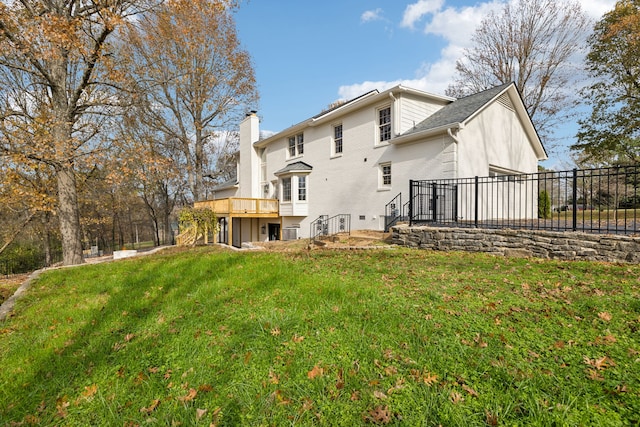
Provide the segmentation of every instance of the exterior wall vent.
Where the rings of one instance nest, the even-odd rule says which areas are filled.
[[[293,240],[297,240],[298,238],[298,228],[284,228],[282,231],[282,239],[285,241]]]
[[[513,112],[515,112],[515,108],[506,92],[499,97],[497,101],[504,107]]]

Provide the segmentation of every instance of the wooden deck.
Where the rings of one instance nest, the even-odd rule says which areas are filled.
[[[194,202],[194,208],[204,208],[213,210],[217,214],[221,216],[256,218],[275,218],[279,217],[279,204],[277,199],[238,198],[229,198],[225,199]]]

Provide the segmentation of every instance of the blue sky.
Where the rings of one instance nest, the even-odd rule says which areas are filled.
[[[453,78],[455,64],[480,21],[490,10],[499,8],[501,1],[453,0],[326,0],[319,2],[308,0],[245,0],[236,15],[236,23],[243,47],[249,51],[253,59],[261,99],[258,107],[262,130],[277,132],[308,118],[338,99],[350,99],[374,88],[382,90],[399,83],[435,94],[442,94]],[[594,20],[614,6],[616,0],[580,0],[582,7]]]

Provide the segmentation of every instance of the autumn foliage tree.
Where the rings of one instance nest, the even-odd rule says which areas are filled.
[[[123,50],[125,55],[130,59],[138,102],[143,124],[164,135],[158,142],[173,153],[174,158],[183,162],[191,195],[195,202],[204,198],[204,175],[209,173],[209,148],[220,132],[235,128],[241,117],[257,99],[254,74],[249,54],[241,48],[236,31],[232,13],[237,5],[235,1],[223,0],[169,0],[153,13],[144,17],[127,34],[127,42]]]
[[[622,0],[596,24],[593,34],[589,39],[590,52],[587,57],[587,67],[593,82],[581,92],[591,108],[591,114],[579,122],[578,142],[571,147],[588,160],[606,164],[627,163],[640,163],[640,0]]]
[[[572,58],[583,46],[583,40],[589,27],[589,22],[578,1],[536,0],[518,0],[504,3],[501,10],[489,13],[482,21],[472,38],[472,46],[465,50],[463,57],[456,64],[457,75],[454,82],[447,90],[448,95],[458,97],[474,93],[505,83],[514,82],[520,92],[528,112],[542,137],[548,137],[572,104],[572,78],[577,72],[572,67]]]
[[[104,141],[97,137],[116,109],[114,90],[123,78],[114,72],[111,40],[117,28],[126,22],[127,18],[150,5],[145,0],[104,0],[96,1],[60,0],[23,0],[0,3],[0,85],[0,131],[2,136],[0,150],[11,162],[33,168],[43,163],[53,170],[57,193],[57,210],[63,249],[63,264],[77,264],[82,262],[82,245],[76,174],[79,168],[96,161],[94,156],[102,152]]]

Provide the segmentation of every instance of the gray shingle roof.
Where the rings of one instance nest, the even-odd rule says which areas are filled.
[[[275,172],[274,175],[279,175],[287,173],[297,171],[295,172],[302,171],[310,171],[314,168],[306,163],[299,161],[287,165],[287,166]]]
[[[418,124],[412,129],[404,134],[410,134],[440,127],[451,124],[462,123],[482,107],[498,95],[512,83],[508,83],[471,95],[456,100],[445,106]]]
[[[239,184],[237,177],[233,178],[220,184],[213,188],[213,191],[220,191],[228,189],[233,187]]]

